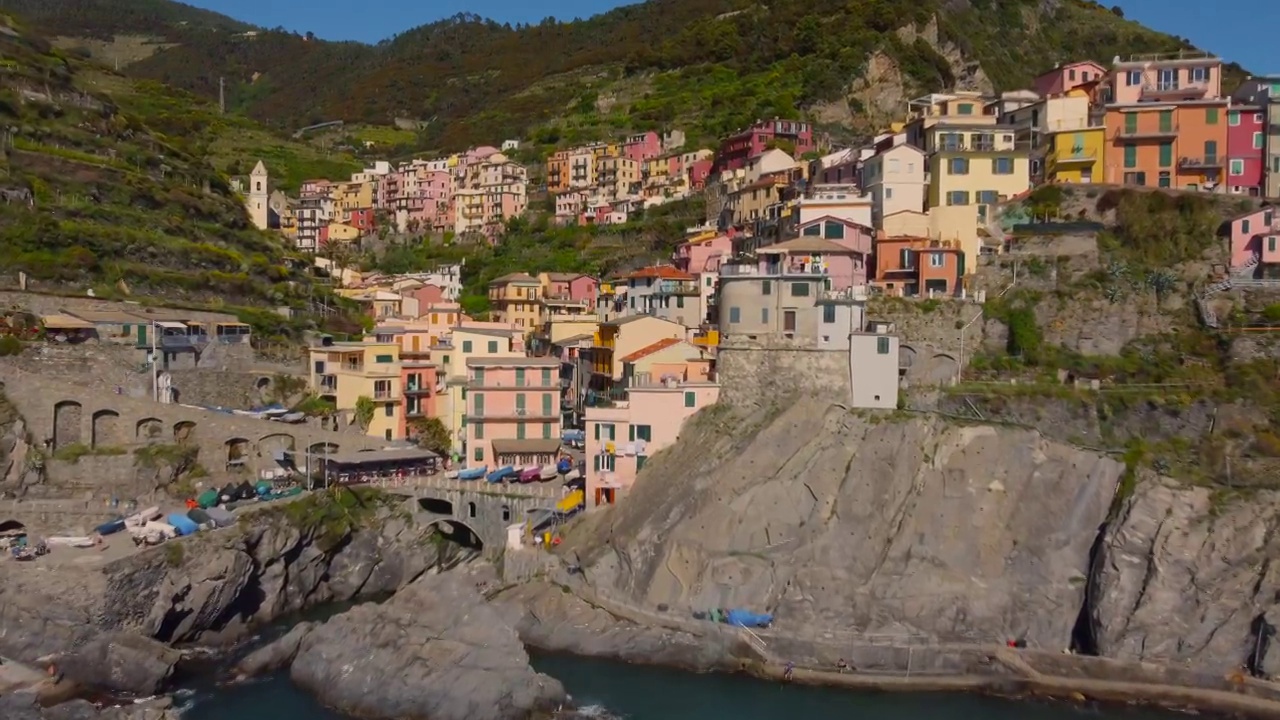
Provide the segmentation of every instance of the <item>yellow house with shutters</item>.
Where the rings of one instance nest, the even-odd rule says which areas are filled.
[[[1073,130],[1051,131],[1047,133],[1047,145],[1045,157],[1045,181],[1053,183],[1089,183],[1102,182],[1104,174],[1104,156],[1106,145],[1106,128],[1101,126]]]

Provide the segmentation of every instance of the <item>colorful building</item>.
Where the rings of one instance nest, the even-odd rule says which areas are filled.
[[[524,351],[515,344],[510,334],[500,330],[472,327],[458,327],[431,348],[431,358],[438,366],[438,375],[443,376],[445,384],[445,396],[439,400],[438,410],[455,441],[455,449],[465,451],[467,417],[466,412],[468,373],[468,364],[473,358],[524,357]]]
[[[1064,94],[1082,85],[1102,80],[1107,74],[1107,69],[1095,62],[1087,60],[1061,64],[1049,71],[1038,76],[1033,82],[1033,89],[1042,97]]]
[[[1044,159],[1044,178],[1046,182],[1087,184],[1102,181],[1106,143],[1106,130],[1103,125],[1074,130],[1046,131],[1047,142]]]
[[[1228,99],[1207,99],[1166,103],[1150,102],[1107,106],[1106,115],[1107,142],[1104,158],[1107,183],[1191,190],[1220,188],[1225,178],[1227,158]]]
[[[719,396],[719,385],[712,382],[659,381],[629,387],[627,399],[608,407],[587,407],[585,413],[586,455],[587,459],[586,478],[587,501],[589,506],[613,504],[630,488],[650,457],[662,449],[675,443],[686,420],[701,409],[715,403]]]
[[[966,256],[958,242],[938,240],[921,237],[886,236],[875,239],[875,271],[873,284],[892,296],[955,296],[963,287],[962,280],[966,272]]]
[[[817,149],[811,125],[804,122],[776,119],[761,122],[724,139],[716,156],[713,172],[720,172],[745,168],[749,160],[782,143],[790,145],[789,152],[794,158]]]
[[[619,384],[624,376],[622,358],[665,338],[684,339],[688,333],[686,326],[650,315],[639,314],[627,316],[600,324],[590,351],[592,366],[592,376],[588,386],[589,395],[599,399],[615,399],[623,389]]]
[[[866,160],[861,166],[859,185],[865,195],[871,198],[871,216],[869,226],[879,228],[884,216],[903,210],[922,211],[925,206],[927,181],[926,168],[926,158],[919,148],[904,143],[890,147]]]
[[[1244,81],[1233,97],[1235,102],[1243,105],[1262,107],[1264,114],[1264,145],[1263,164],[1265,169],[1263,195],[1267,197],[1280,197],[1280,75],[1254,77]]]
[[[1120,105],[1177,102],[1192,100],[1210,100],[1222,97],[1222,61],[1215,56],[1196,49],[1173,53],[1133,55],[1126,59],[1115,62],[1105,82],[1107,89],[1105,101],[1109,104]]]
[[[513,273],[498,278],[489,283],[488,290],[492,319],[498,322],[510,324],[528,332],[532,331],[540,325],[542,284],[535,278],[525,273]]]
[[[1253,196],[1262,196],[1266,182],[1266,116],[1263,106],[1232,105],[1227,111],[1227,189],[1229,193]]]
[[[390,440],[403,438],[403,427],[400,406],[403,400],[400,344],[392,342],[338,342],[326,341],[309,349],[309,387],[316,396],[331,400],[339,412],[353,417],[364,398],[373,403],[373,413],[365,430],[368,435]]]
[[[929,207],[976,205],[978,222],[985,225],[993,207],[1002,201],[1026,191],[1030,185],[1029,151],[1016,145],[1014,127],[994,125],[979,127],[936,122],[927,130],[925,151],[929,159],[930,180],[928,196]]]
[[[517,466],[554,464],[558,459],[561,434],[560,381],[560,359],[552,357],[486,357],[468,359],[466,446],[468,465],[472,467],[486,466],[493,468],[508,465]]]
[[[1277,248],[1277,235],[1280,235],[1280,211],[1270,206],[1264,206],[1234,217],[1225,225],[1230,254],[1231,267],[1238,271],[1260,266],[1265,276],[1273,277],[1277,274],[1273,271],[1280,262],[1280,248]]]

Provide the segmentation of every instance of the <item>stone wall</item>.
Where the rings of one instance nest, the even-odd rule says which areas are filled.
[[[226,371],[208,369],[170,370],[176,400],[180,403],[237,409],[250,409],[268,404],[273,396],[273,387],[275,375],[257,372]]]
[[[799,394],[815,395],[836,402],[847,402],[850,396],[848,352],[823,350],[773,344],[767,345],[736,342],[721,346],[717,358],[717,372],[721,387],[720,402],[741,406],[766,404],[774,399]]]
[[[483,549],[486,556],[494,557],[501,554],[505,548],[507,527],[524,521],[532,510],[551,507],[555,502],[541,497],[533,497],[510,494],[440,489],[429,489],[418,494],[418,507],[426,513],[443,521],[459,523],[477,535],[484,545]],[[430,500],[442,500],[449,503],[449,507],[437,506]]]

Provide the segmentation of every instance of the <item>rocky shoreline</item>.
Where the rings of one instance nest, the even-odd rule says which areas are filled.
[[[787,626],[754,635],[631,599],[607,581],[610,557],[595,560],[584,574],[553,563],[539,576],[506,586],[497,568],[438,540],[404,508],[387,505],[352,528],[301,522],[297,512],[264,513],[235,529],[183,539],[180,558],[160,547],[104,565],[99,572],[0,565],[0,655],[40,668],[55,665],[69,687],[143,697],[167,690],[193,655],[181,647],[234,647],[259,628],[305,610],[348,601],[358,604],[324,621],[306,621],[240,660],[234,672],[243,677],[283,671],[329,706],[362,717],[404,720],[425,715],[435,720],[519,720],[532,717],[567,718],[565,690],[558,681],[532,670],[524,647],[697,671],[745,672],[776,681],[787,659],[798,664],[795,682],[891,691],[963,691],[1157,704],[1280,719],[1280,687],[1234,673],[1214,674],[1176,666],[989,645],[937,644],[928,647],[852,646],[840,638],[802,637]],[[37,695],[28,691],[5,694],[0,717],[42,720],[174,720],[165,701],[103,709],[78,700],[40,709]],[[851,657],[859,673],[831,673],[837,657]],[[580,566],[576,547],[561,548]]]

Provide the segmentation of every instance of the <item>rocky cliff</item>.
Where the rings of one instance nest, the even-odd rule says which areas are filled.
[[[774,613],[776,635],[845,641],[877,635],[882,642],[999,644],[1015,636],[1054,652],[1069,647],[1118,659],[1176,664],[1217,672],[1238,668],[1254,641],[1250,623],[1263,612],[1276,621],[1277,573],[1266,559],[1273,551],[1277,498],[1256,496],[1248,503],[1224,502],[1225,495],[1151,476],[1140,479],[1137,491],[1110,511],[1127,470],[1120,460],[1047,438],[1032,429],[956,423],[929,415],[861,415],[811,398],[769,409],[711,408],[689,421],[678,444],[654,457],[623,504],[587,519],[571,535],[569,551],[581,559],[592,585],[641,608],[667,604],[675,614],[714,607],[742,607]]]

